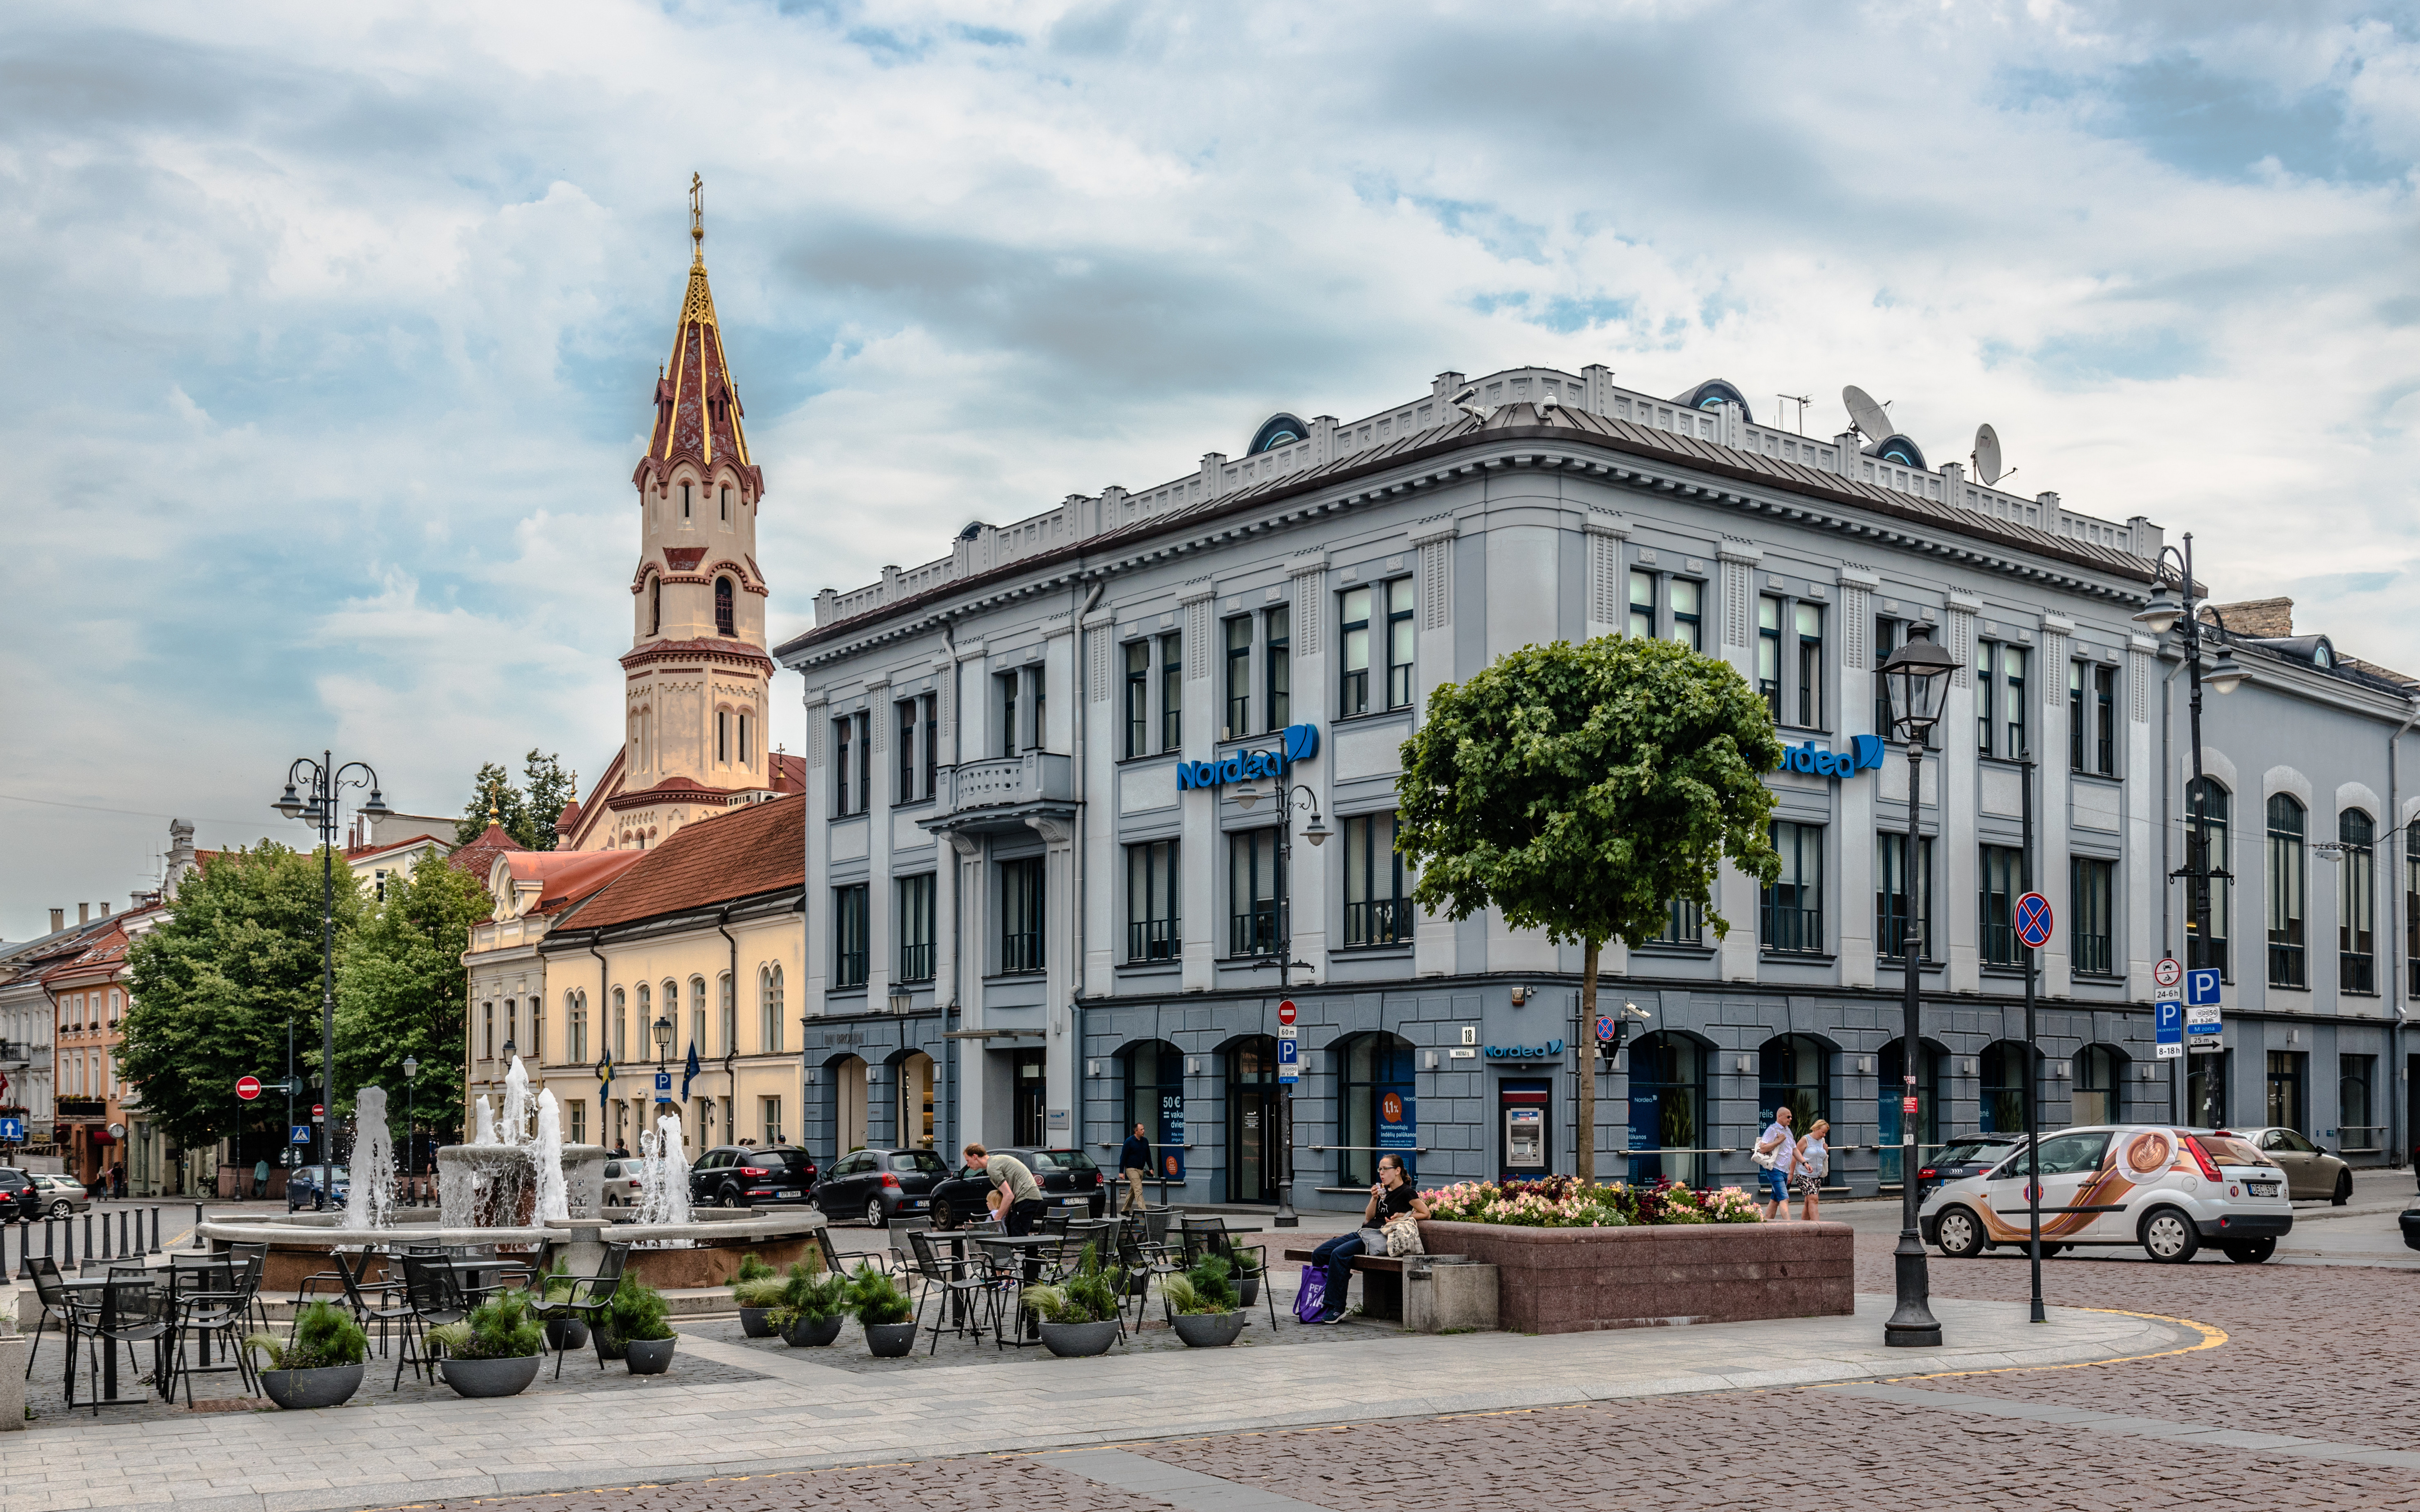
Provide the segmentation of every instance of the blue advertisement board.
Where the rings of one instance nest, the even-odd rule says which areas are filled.
[[[1156,1149],[1161,1166],[1160,1175],[1169,1180],[1183,1180],[1186,1177],[1185,1164],[1186,1119],[1184,1095],[1179,1089],[1160,1093]]]
[[[1417,1163],[1414,1151],[1417,1142],[1416,1097],[1408,1090],[1388,1089],[1381,1094],[1378,1103],[1377,1145],[1380,1152],[1396,1152],[1407,1174],[1417,1175]]]

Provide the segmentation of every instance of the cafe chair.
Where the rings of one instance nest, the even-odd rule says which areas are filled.
[[[163,1344],[172,1328],[173,1310],[161,1288],[163,1273],[137,1265],[118,1267],[111,1273],[104,1300],[78,1304],[87,1348],[87,1366],[94,1381],[101,1379],[99,1350],[125,1345],[131,1368],[140,1371],[134,1346],[149,1344],[154,1359],[152,1378],[167,1395],[166,1376],[163,1368]],[[98,1418],[104,1399],[96,1393],[87,1399]]]
[[[970,1330],[979,1335],[988,1326],[984,1316],[986,1302],[996,1310],[1000,1296],[989,1276],[962,1257],[941,1254],[929,1231],[919,1229],[907,1233],[916,1276],[923,1282],[916,1316],[921,1327],[923,1306],[930,1302],[936,1308],[930,1331],[934,1338],[927,1356],[937,1353],[939,1337],[945,1330],[965,1336]]]
[[[576,1319],[587,1325],[592,1333],[602,1326],[602,1319],[617,1291],[631,1246],[627,1243],[606,1243],[598,1271],[589,1274],[546,1274],[541,1278],[535,1316],[546,1321]],[[558,1347],[554,1379],[559,1380],[566,1347]],[[605,1367],[601,1352],[597,1358],[600,1371]],[[556,1296],[556,1288],[564,1288],[562,1295]]]

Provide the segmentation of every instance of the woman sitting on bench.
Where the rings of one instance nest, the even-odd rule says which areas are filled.
[[[1385,1246],[1380,1232],[1388,1220],[1407,1212],[1416,1220],[1429,1217],[1429,1205],[1411,1184],[1399,1155],[1388,1153],[1379,1156],[1376,1180],[1372,1186],[1361,1230],[1329,1239],[1313,1252],[1312,1262],[1326,1266],[1325,1305],[1317,1322],[1330,1325],[1343,1320],[1352,1257],[1362,1253],[1385,1254]]]

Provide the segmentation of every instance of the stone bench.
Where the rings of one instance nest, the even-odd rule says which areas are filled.
[[[1409,1332],[1432,1333],[1496,1328],[1498,1309],[1497,1266],[1472,1262],[1466,1254],[1447,1254],[1392,1257],[1360,1254],[1351,1257],[1351,1269],[1363,1274],[1363,1317],[1397,1322]],[[1313,1250],[1287,1247],[1281,1255],[1285,1261],[1311,1263]]]

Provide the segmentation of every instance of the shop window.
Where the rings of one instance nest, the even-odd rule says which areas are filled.
[[[1905,1039],[1895,1036],[1885,1043],[1877,1057],[1877,1143],[1880,1147],[1880,1180],[1886,1184],[1900,1182],[1904,1096],[1912,1089],[1919,1101],[1914,1131],[1919,1162],[1941,1145],[1942,1111],[1948,1100],[1948,1057],[1939,1046],[1929,1042],[1922,1044],[1916,1086],[1910,1089],[1905,1081]]]
[[[2269,1051],[2266,1055],[2266,1122],[2272,1126],[2308,1133],[2305,1082],[2308,1056],[2297,1051]]]
[[[2123,1082],[2124,1057],[2106,1045],[2090,1045],[2076,1053],[2071,1068],[2071,1121],[2077,1125],[2109,1124],[2119,1120],[2119,1090]]]
[[[1789,1035],[1768,1040],[1760,1049],[1760,1105],[1758,1130],[1771,1126],[1777,1109],[1786,1106],[1792,1110],[1792,1136],[1803,1139],[1818,1119],[1828,1119],[1832,1055],[1831,1047],[1807,1035]]]
[[[1979,1057],[1980,1088],[1978,1129],[1986,1133],[2023,1133],[2027,1129],[2026,1085],[2028,1048],[2022,1041],[2003,1041],[1987,1045]]]
[[[1417,1115],[1415,1051],[1410,1042],[1388,1032],[1357,1035],[1338,1049],[1338,1185],[1365,1189],[1375,1180],[1376,1163],[1381,1153],[1398,1153],[1408,1175],[1417,1175]]]
[[[1631,1043],[1626,1053],[1630,1103],[1628,1130],[1628,1180],[1636,1186],[1668,1179],[1693,1186],[1704,1185],[1706,1170],[1706,1068],[1702,1047],[1683,1035],[1658,1031]]]

